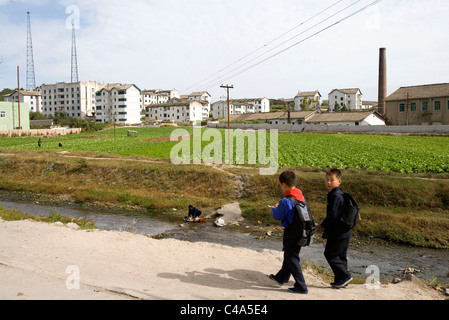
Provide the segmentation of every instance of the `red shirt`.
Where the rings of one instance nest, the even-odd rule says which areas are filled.
[[[295,188],[291,190],[286,192],[284,196],[284,197],[291,196],[292,196],[297,200],[305,203],[305,199],[301,190],[297,188]]]

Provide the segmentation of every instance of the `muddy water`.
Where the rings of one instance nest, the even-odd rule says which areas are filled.
[[[212,223],[187,225],[183,227],[175,224],[157,220],[142,214],[134,214],[127,212],[111,212],[88,210],[80,208],[47,206],[21,202],[9,202],[0,198],[0,206],[5,208],[18,210],[29,214],[47,216],[51,213],[52,209],[63,215],[75,218],[83,218],[92,220],[99,229],[131,232],[136,234],[153,235],[165,233],[167,237],[192,242],[192,246],[196,242],[209,242],[221,244],[233,247],[244,247],[256,250],[261,250],[265,249],[278,251],[282,251],[282,244],[278,241],[267,239],[259,240],[249,234],[214,227]],[[420,248],[414,248],[385,244],[361,244],[356,240],[352,240],[348,254],[349,264],[353,275],[359,277],[367,277],[366,271],[368,266],[375,265],[380,269],[380,275],[382,279],[389,280],[402,275],[403,269],[408,268],[414,268],[423,272],[415,275],[420,278],[426,280],[432,280],[435,275],[440,283],[449,284],[449,250],[436,250]],[[320,241],[310,247],[304,248],[301,253],[301,261],[327,266],[323,253],[325,244]]]

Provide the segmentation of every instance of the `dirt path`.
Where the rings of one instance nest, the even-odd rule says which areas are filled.
[[[206,243],[193,244],[172,239],[156,240],[143,236],[126,233],[103,231],[81,231],[59,226],[29,221],[11,222],[0,221],[0,299],[74,299],[164,299],[187,300],[291,300],[295,299],[308,300],[367,300],[427,300],[444,299],[441,295],[425,286],[406,281],[395,285],[383,285],[380,290],[368,290],[365,285],[350,285],[348,289],[336,290],[331,288],[309,270],[305,270],[305,275],[309,288],[309,294],[299,296],[287,292],[288,285],[282,288],[275,287],[266,275],[279,271],[282,261],[282,252],[264,251],[258,252],[247,249],[230,247]],[[78,277],[80,286],[76,288]]]

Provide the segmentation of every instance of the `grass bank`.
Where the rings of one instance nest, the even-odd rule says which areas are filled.
[[[278,184],[278,176],[260,176],[256,168],[195,166],[191,165],[176,166],[165,160],[154,161],[142,156],[123,157],[81,152],[74,152],[67,156],[58,154],[54,151],[8,151],[9,155],[0,156],[0,190],[30,193],[38,197],[54,199],[61,202],[82,204],[82,205],[143,211],[152,216],[158,216],[178,221],[186,214],[188,205],[193,204],[201,208],[206,215],[233,201],[240,201],[247,224],[262,222],[263,226],[271,227],[279,225],[272,217],[268,206],[277,203],[283,196]],[[362,220],[355,232],[356,237],[381,239],[407,245],[435,248],[449,248],[449,180],[435,174],[406,174],[356,170],[346,170],[343,179],[343,188],[352,193],[362,206]],[[303,191],[316,219],[324,219],[327,192],[324,186],[324,171],[320,169],[304,168],[290,168],[297,172],[300,187]],[[234,192],[244,184],[239,196]]]
[[[60,214],[56,211],[52,210],[51,214],[47,217],[33,215],[29,215],[19,211],[15,210],[7,210],[0,206],[0,217],[5,221],[19,221],[28,219],[41,222],[49,223],[62,222],[63,224],[74,223],[78,225],[82,230],[92,230],[96,228],[93,222],[85,219],[73,219],[69,217],[64,216]]]
[[[362,220],[354,232],[357,237],[364,238],[377,238],[401,244],[423,247],[438,248],[449,248],[449,179],[439,179],[437,175],[432,178],[425,178],[419,175],[409,175],[393,173],[367,172],[356,170],[349,170],[344,172],[342,188],[354,196],[362,207]],[[261,176],[255,175],[248,179],[247,188],[247,195],[242,202],[247,218],[275,223],[266,207],[278,202],[283,196],[276,176]],[[317,221],[321,221],[325,216],[327,191],[324,185],[325,174],[323,170],[318,170],[307,168],[290,168],[298,174],[299,186],[303,191]]]

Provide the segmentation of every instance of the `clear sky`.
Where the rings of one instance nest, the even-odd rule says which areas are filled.
[[[233,98],[267,97],[272,98],[292,98],[300,91],[319,90],[325,100],[333,88],[360,88],[366,100],[377,100],[379,47],[386,47],[388,63],[388,95],[402,86],[449,82],[449,0],[385,0],[334,26],[329,26],[373,2],[374,0],[134,0],[0,0],[0,89],[17,87],[16,70],[20,65],[22,86],[26,87],[27,11],[31,13],[36,79],[36,85],[71,80],[71,27],[73,21],[76,27],[79,76],[81,81],[94,80],[107,83],[134,83],[141,89],[178,89],[183,94],[207,90],[215,102],[225,95],[225,90],[220,88],[220,84],[232,84],[236,88],[230,92]],[[299,44],[253,67],[258,62],[298,42]]]

